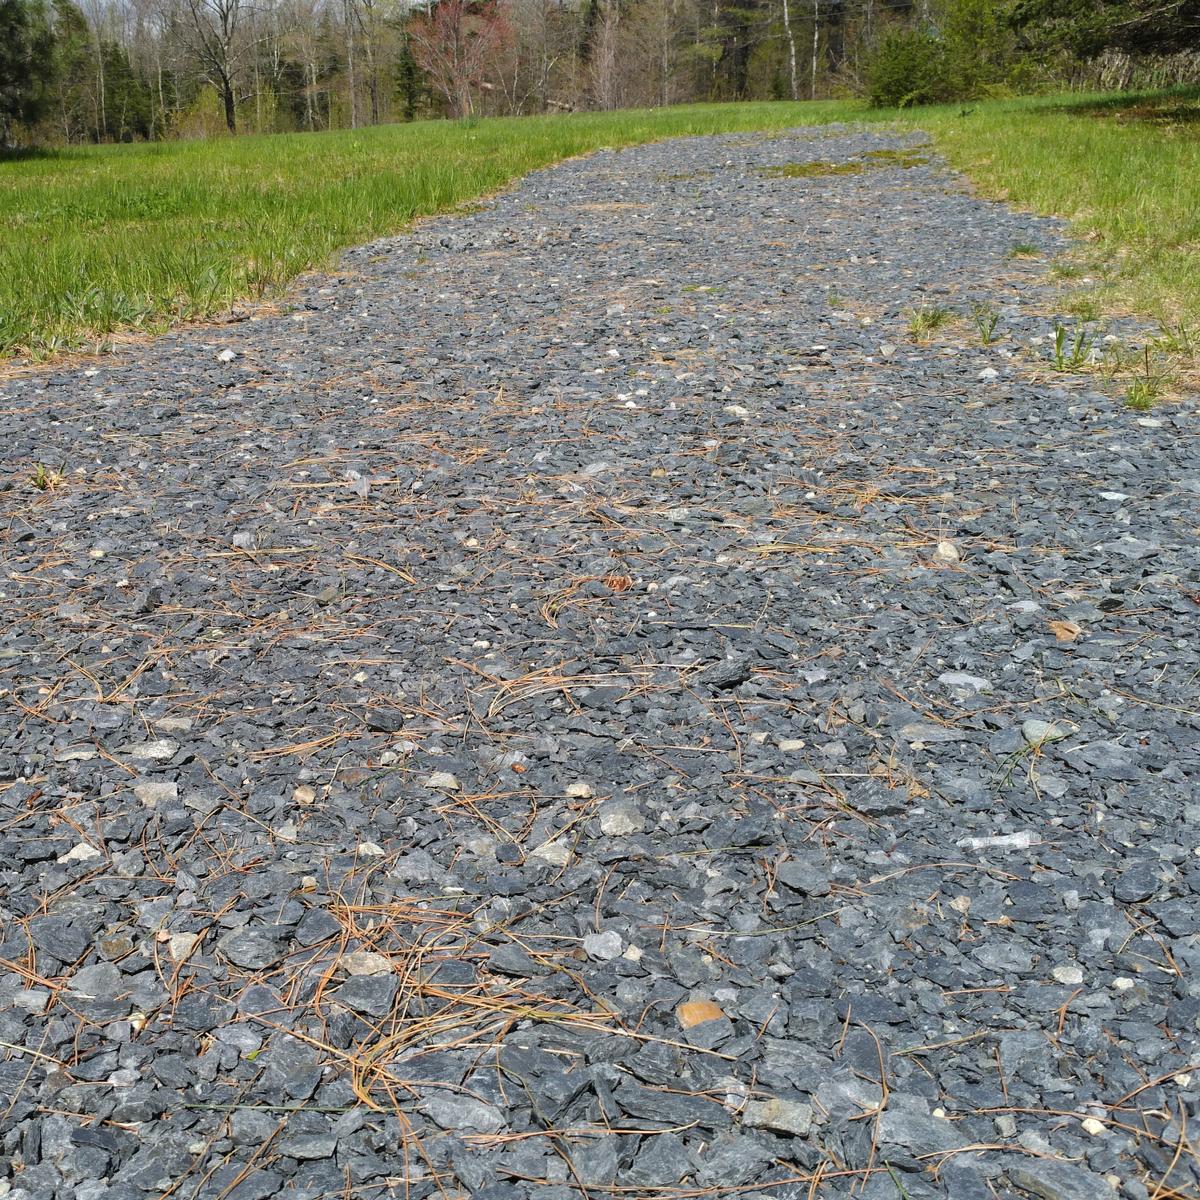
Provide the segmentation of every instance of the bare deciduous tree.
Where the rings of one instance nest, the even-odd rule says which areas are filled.
[[[511,37],[511,29],[505,11],[496,0],[487,0],[473,8],[464,0],[438,0],[429,15],[415,18],[409,25],[414,55],[434,87],[445,98],[452,117],[467,117],[475,112],[475,92],[485,84],[487,73]]]
[[[590,78],[593,103],[599,109],[612,109],[617,107],[618,85],[617,77],[618,41],[621,19],[619,0],[593,0],[599,6],[599,16],[595,27],[590,62]]]
[[[223,123],[231,132],[353,127],[420,115],[513,114],[715,100],[819,96],[833,83],[859,89],[880,31],[892,24],[918,24],[924,11],[937,12],[952,0],[51,0],[59,57],[52,117],[40,115],[48,137],[77,141],[211,132],[215,93]],[[970,0],[987,8],[1008,0]]]
[[[231,133],[236,133],[237,82],[242,63],[241,30],[242,0],[182,0],[177,23],[178,36],[190,50],[201,69],[221,98],[226,125]]]

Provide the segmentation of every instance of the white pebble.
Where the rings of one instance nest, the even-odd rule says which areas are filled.
[[[100,851],[87,843],[81,843],[57,858],[57,863],[64,864],[92,861],[103,857]]]
[[[583,947],[589,958],[600,961],[609,961],[621,955],[624,945],[620,935],[614,931],[609,930],[601,933],[589,934],[583,938]]]

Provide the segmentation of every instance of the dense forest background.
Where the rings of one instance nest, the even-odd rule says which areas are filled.
[[[354,127],[438,115],[462,117],[744,99],[799,99],[866,94],[877,104],[902,105],[1068,87],[1121,88],[1191,83],[1200,78],[1200,0],[430,0],[420,5],[401,0],[0,0],[0,144],[101,142]]]

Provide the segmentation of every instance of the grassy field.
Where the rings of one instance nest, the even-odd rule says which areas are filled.
[[[1146,313],[1173,328],[1200,324],[1200,138],[1179,120],[1146,119],[1152,110],[1188,104],[1187,96],[1115,101],[1111,98],[1037,99],[895,113],[871,111],[854,102],[780,103],[688,106],[670,109],[454,123],[433,122],[313,135],[279,135],[201,142],[74,148],[0,163],[0,355],[45,355],[79,346],[120,329],[161,327],[170,321],[208,316],[238,300],[270,297],[297,273],[329,263],[337,249],[400,229],[412,219],[491,191],[531,169],[601,147],[628,145],[676,135],[770,129],[840,120],[896,121],[928,130],[943,153],[991,195],[1072,219],[1106,281],[1099,302]]]
[[[1025,208],[1069,218],[1081,245],[1074,264],[1060,264],[1059,272],[1067,279],[1074,270],[1084,270],[1102,281],[1094,296],[1100,310],[1128,311],[1151,317],[1178,340],[1200,325],[1200,92],[1193,90],[1137,96],[1039,98],[977,105],[964,117],[960,108],[925,110],[913,118],[931,132],[941,153],[986,193]]]

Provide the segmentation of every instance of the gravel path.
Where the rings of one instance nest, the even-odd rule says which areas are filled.
[[[287,313],[173,336],[99,360],[0,382],[0,706],[0,1074],[8,1200],[700,1197],[1110,1200],[1196,1196],[1200,1101],[1199,470],[1195,401],[1134,413],[1047,361],[1054,297],[1043,262],[1066,245],[1058,225],[977,200],[936,162],[914,162],[883,134],[836,129],[670,142],[561,164],[481,208],[350,253],[338,275],[309,281]],[[966,317],[912,342],[911,309],[976,304],[999,314],[989,346]],[[861,163],[862,172],[803,176],[768,169],[818,160]],[[60,487],[34,489],[35,463],[63,471]],[[1021,242],[1041,248],[1042,263],[1011,257]]]

